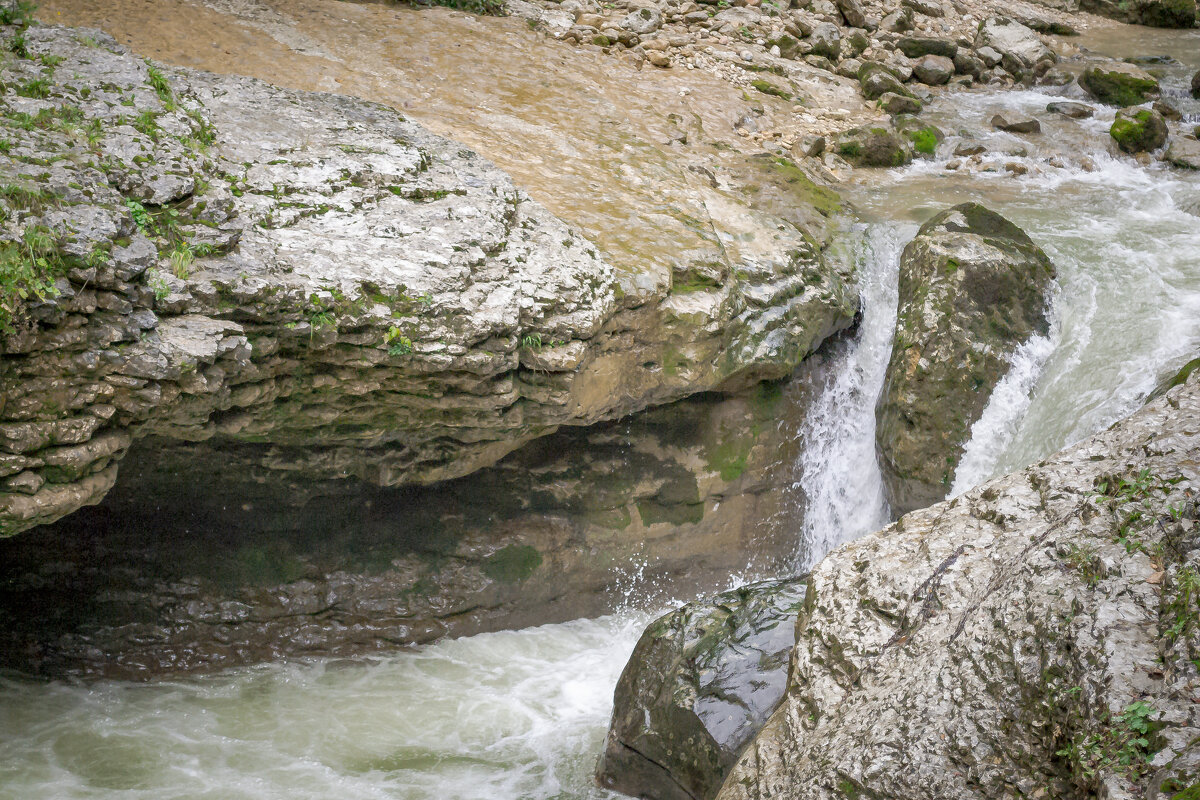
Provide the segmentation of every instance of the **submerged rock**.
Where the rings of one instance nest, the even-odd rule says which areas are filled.
[[[1108,105],[1123,107],[1142,104],[1157,96],[1159,92],[1159,83],[1153,76],[1136,66],[1121,62],[1111,62],[1091,67],[1083,72],[1079,79],[1080,85],[1095,99]]]
[[[1158,149],[1167,142],[1168,128],[1166,122],[1160,113],[1152,109],[1131,109],[1118,111],[1109,133],[1122,151],[1131,154]]]
[[[946,210],[924,224],[902,253],[899,283],[899,311],[885,388],[877,410],[877,439],[883,475],[893,513],[900,515],[945,498],[971,427],[981,415],[996,384],[1009,369],[1012,352],[1033,335],[1048,331],[1046,290],[1056,271],[1044,252],[1011,222],[978,204],[967,203]]]
[[[1039,121],[1034,118],[1000,113],[993,116],[990,121],[992,127],[1006,132],[1019,133],[1040,133],[1041,129]]]
[[[807,577],[749,585],[672,611],[649,625],[639,641],[615,689],[613,715],[598,776],[601,785],[629,795],[666,800],[706,800],[714,795],[745,745],[755,736],[783,698],[789,655],[796,641],[796,623],[807,593]]]
[[[1084,103],[1069,101],[1056,101],[1048,104],[1046,108],[1048,112],[1059,114],[1074,119],[1080,119],[1089,118],[1094,115],[1094,109],[1090,106]]]
[[[834,551],[813,569],[806,607],[799,618],[785,701],[746,750],[717,796],[721,800],[817,800],[856,798],[992,800],[1024,796],[1177,800],[1193,797],[1200,780],[1200,553],[1200,521],[1195,494],[1200,487],[1200,375],[1116,425],[1041,462],[902,520]]]

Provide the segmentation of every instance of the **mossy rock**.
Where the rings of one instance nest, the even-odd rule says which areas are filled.
[[[1166,143],[1168,131],[1164,118],[1158,112],[1148,109],[1142,109],[1131,113],[1123,111],[1118,112],[1109,132],[1123,152],[1133,154],[1157,149]]]
[[[1160,90],[1158,81],[1150,74],[1132,65],[1116,63],[1111,65],[1095,66],[1085,71],[1079,78],[1080,85],[1095,99],[1108,105],[1123,107],[1142,104],[1157,96]]]
[[[1138,20],[1141,24],[1154,27],[1187,29],[1195,26],[1197,21],[1197,9],[1196,0],[1148,0],[1141,3],[1138,9]]]
[[[863,167],[898,167],[910,163],[913,157],[912,146],[907,138],[890,129],[874,127],[870,128],[855,128],[842,134],[835,147],[835,151],[853,165]]]
[[[507,545],[484,561],[482,568],[485,575],[497,582],[508,584],[518,583],[528,579],[543,562],[543,557],[536,548],[526,545]]]

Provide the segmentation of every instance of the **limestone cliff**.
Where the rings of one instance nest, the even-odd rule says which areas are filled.
[[[104,496],[116,479],[117,465],[137,436],[260,444],[256,467],[303,481],[355,476],[380,486],[433,482],[468,474],[562,425],[586,425],[702,391],[786,375],[827,336],[851,322],[855,304],[848,268],[828,264],[808,233],[787,219],[745,207],[738,247],[729,241],[720,260],[680,263],[666,281],[632,263],[611,263],[575,230],[555,218],[490,163],[381,106],[337,96],[287,91],[250,79],[156,69],[96,32],[37,26],[9,31],[22,45],[3,55],[0,172],[5,278],[0,392],[0,533],[10,534],[54,520]]]

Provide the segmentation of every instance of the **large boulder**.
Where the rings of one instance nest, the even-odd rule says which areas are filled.
[[[791,661],[787,697],[724,781],[718,800],[824,800],[856,798],[989,800],[1024,797],[1189,800],[1200,786],[1200,572],[1200,521],[1195,498],[1200,485],[1200,376],[1195,375],[1125,421],[1021,472],[994,481],[839,548],[815,566]]]
[[[877,439],[883,474],[893,512],[899,515],[945,498],[971,427],[983,412],[994,386],[1008,370],[1012,351],[1033,335],[1047,332],[1046,289],[1056,271],[1044,252],[1011,222],[978,204],[969,203],[947,209],[924,224],[902,253],[899,283],[899,311],[885,388],[877,410]]]
[[[1165,28],[1191,28],[1195,26],[1197,21],[1197,5],[1196,0],[1142,0],[1136,4],[1137,22],[1144,25]]]
[[[955,64],[950,58],[944,56],[931,54],[922,56],[916,59],[913,64],[914,76],[922,83],[933,86],[946,84],[955,73]]]
[[[911,163],[913,156],[912,142],[893,129],[880,127],[858,127],[839,134],[834,148],[836,153],[855,166],[868,167],[897,167]]]
[[[839,61],[842,46],[840,29],[834,24],[827,22],[823,22],[816,25],[808,41],[811,46],[811,54],[827,58],[834,62]]]
[[[666,800],[705,800],[712,797],[748,742],[755,736],[783,698],[789,657],[796,640],[796,623],[807,593],[807,577],[749,585],[702,602],[691,603],[652,622],[643,633],[615,689],[613,715],[598,776],[601,785],[628,795]]]
[[[980,26],[975,42],[976,49],[990,48],[1001,56],[1001,66],[1019,79],[1028,75],[1040,76],[1058,59],[1033,30],[1018,22],[1004,17],[989,17]]]
[[[1123,152],[1134,154],[1158,149],[1166,143],[1168,135],[1168,128],[1165,120],[1160,113],[1152,109],[1124,109],[1116,113],[1114,121],[1110,128],[1110,134]]]
[[[1121,62],[1110,62],[1093,66],[1087,69],[1080,75],[1079,83],[1093,98],[1108,105],[1123,107],[1145,103],[1159,94],[1159,83],[1152,75],[1134,65]]]

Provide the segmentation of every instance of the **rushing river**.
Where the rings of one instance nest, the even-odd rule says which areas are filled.
[[[15,677],[0,678],[0,798],[125,798],[238,800],[364,798],[601,798],[591,780],[610,713],[612,688],[650,612],[637,609],[611,617],[448,641],[379,659],[271,664],[204,677],[146,684],[34,682]],[[954,201],[979,200],[1010,217],[1049,253],[1058,268],[1050,335],[1023,348],[978,425],[955,480],[958,492],[991,475],[1029,463],[1134,411],[1157,381],[1200,351],[1200,177],[1112,155],[1106,133],[1111,111],[1082,122],[1054,118],[1043,110],[1055,90],[963,95],[933,104],[924,116],[951,134],[935,159],[888,173],[873,173],[849,191],[866,222],[840,242],[845,257],[857,259],[863,279],[864,317],[856,338],[838,343],[829,360],[828,379],[807,420],[797,482],[809,504],[805,531],[798,532],[798,563],[812,563],[837,543],[881,525],[887,514],[873,458],[874,408],[890,346],[899,252],[923,219]],[[1168,69],[1167,92],[1192,116],[1200,110],[1180,92],[1181,80],[1200,64],[1200,33],[1142,32],[1142,52],[1169,52],[1192,63]],[[1038,114],[1047,130],[1038,138],[991,132],[985,121],[999,108]],[[960,131],[971,131],[990,151],[975,168],[946,169]],[[1119,43],[1100,37],[1096,49],[1112,53]]]

